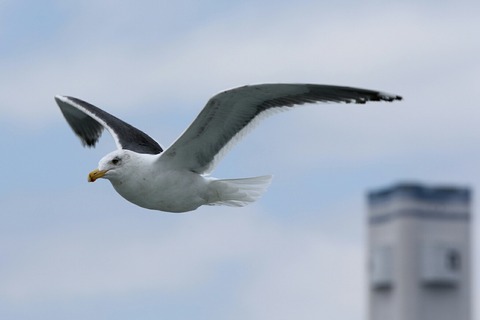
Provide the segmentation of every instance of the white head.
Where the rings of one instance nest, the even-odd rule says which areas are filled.
[[[112,152],[108,154],[100,160],[98,168],[89,173],[88,180],[89,182],[93,182],[100,178],[104,178],[109,180],[113,182],[120,182],[126,174],[127,176],[131,170],[129,170],[132,166],[132,159],[136,159],[137,153],[127,150],[120,149]]]

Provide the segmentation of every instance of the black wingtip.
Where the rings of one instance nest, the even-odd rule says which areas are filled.
[[[395,94],[391,94],[382,92],[379,92],[378,97],[379,100],[384,101],[391,102],[395,101],[399,101],[403,100],[403,97]]]

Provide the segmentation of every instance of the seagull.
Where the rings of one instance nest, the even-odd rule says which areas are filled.
[[[247,85],[220,92],[212,97],[192,123],[171,146],[164,150],[155,140],[140,130],[95,106],[78,98],[56,95],[55,99],[65,119],[84,146],[94,147],[105,129],[113,136],[117,149],[103,157],[99,162],[98,168],[88,174],[88,181],[93,182],[100,178],[108,179],[119,194],[127,200],[143,208],[174,213],[180,213],[192,211],[203,205],[223,205],[241,207],[257,200],[266,190],[272,179],[271,175],[236,179],[219,179],[211,177],[210,173],[226,151],[260,120],[275,110],[289,109],[295,106],[310,103],[349,103],[364,104],[370,101],[388,101],[402,100],[402,96],[371,90],[340,86],[312,84],[277,84],[267,84]]]

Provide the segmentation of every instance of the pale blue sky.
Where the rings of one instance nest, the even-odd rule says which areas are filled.
[[[477,94],[480,83],[479,5],[472,1],[459,3],[404,1],[298,1],[286,4],[269,1],[172,1],[95,1],[70,2],[52,1],[1,1],[0,8],[0,143],[4,151],[0,159],[0,319],[209,319],[315,319],[366,320],[365,191],[405,180],[470,186],[477,191],[480,184],[480,111]],[[88,184],[85,177],[115,145],[107,132],[96,149],[84,149],[65,122],[52,97],[56,94],[74,95],[105,109],[148,133],[166,147],[188,126],[210,96],[229,87],[264,82],[313,82],[364,87],[402,94],[406,100],[396,104],[342,105],[313,105],[278,114],[262,123],[224,158],[212,175],[220,178],[274,174],[273,185],[259,202],[244,208],[205,207],[187,215],[174,215],[140,209],[120,198],[106,180]]]

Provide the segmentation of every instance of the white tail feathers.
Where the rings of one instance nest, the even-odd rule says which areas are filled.
[[[238,179],[224,179],[211,181],[210,185],[211,195],[212,196],[209,205],[223,205],[241,207],[253,202],[260,198],[270,185],[272,178],[271,174],[266,176],[262,176]]]

